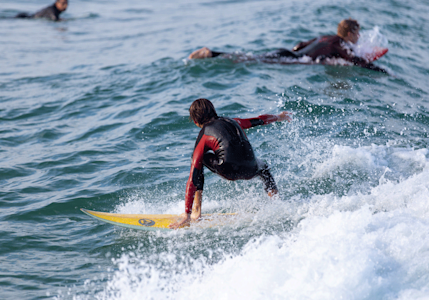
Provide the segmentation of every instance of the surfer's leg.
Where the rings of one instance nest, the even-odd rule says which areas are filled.
[[[278,193],[278,190],[274,179],[270,171],[269,167],[267,163],[260,160],[258,160],[259,174],[258,174],[262,180],[264,184],[264,189],[270,197]]]
[[[301,57],[295,53],[287,49],[282,48],[278,50],[277,51],[277,55],[280,57],[285,57],[296,58]]]
[[[237,166],[229,163],[225,163],[222,158],[219,158],[214,152],[210,151],[204,154],[203,159],[203,165],[213,172],[227,180],[249,179],[254,177],[259,174],[255,174],[255,168],[250,173],[246,170],[242,170]]]
[[[275,51],[263,54],[262,57],[262,58],[269,59],[277,59],[283,57],[295,58],[299,58],[300,56],[293,52],[287,49],[283,48],[282,48]]]
[[[374,71],[376,71],[381,72],[387,74],[389,73],[386,70],[379,67],[371,63],[369,63],[363,67]]]
[[[212,54],[212,57],[216,57],[222,55],[227,53],[222,52],[219,52],[211,50]]]
[[[16,15],[15,18],[32,18],[32,16],[26,13],[20,13]]]
[[[213,152],[205,152],[203,156],[203,165],[208,168],[208,169],[214,173],[220,174],[218,169],[219,165],[218,158]]]

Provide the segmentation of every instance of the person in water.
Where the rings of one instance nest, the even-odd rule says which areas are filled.
[[[265,62],[274,62],[279,60],[284,57],[297,59],[304,56],[310,57],[314,62],[321,63],[326,63],[328,59],[337,58],[341,58],[358,66],[380,72],[387,73],[384,69],[376,66],[372,63],[363,58],[354,55],[350,47],[352,44],[356,44],[359,38],[360,24],[355,20],[351,19],[341,20],[338,26],[336,35],[321,36],[305,42],[301,42],[292,49],[292,51],[282,48],[270,53],[263,54],[255,57]],[[226,53],[213,51],[206,47],[204,47],[195,51],[189,55],[188,59],[197,59],[215,57]]]
[[[18,14],[15,18],[43,18],[48,19],[54,21],[59,21],[60,19],[60,14],[66,10],[68,6],[68,0],[55,0],[57,1],[53,4],[39,11],[34,14],[30,15],[26,13],[22,13]]]
[[[198,220],[201,216],[201,205],[204,180],[203,168],[204,166],[213,172],[228,180],[248,180],[257,176],[261,178],[264,184],[265,191],[271,197],[278,193],[277,187],[275,181],[270,172],[268,165],[264,162],[256,158],[253,150],[243,130],[260,125],[266,125],[278,121],[291,121],[291,114],[285,111],[277,115],[262,115],[256,118],[246,119],[219,117],[211,101],[201,98],[194,101],[191,105],[189,110],[191,119],[201,130],[195,144],[192,159],[190,174],[186,185],[185,208],[185,212],[178,221],[170,225],[170,228],[176,229],[189,222]]]

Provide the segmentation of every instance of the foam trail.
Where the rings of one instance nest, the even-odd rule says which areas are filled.
[[[386,183],[374,188],[369,195],[361,196],[343,197],[346,203],[352,203],[349,198],[360,201],[362,205],[359,209],[350,211],[337,210],[327,216],[322,216],[317,208],[320,202],[315,202],[313,210],[307,213],[305,218],[290,235],[264,237],[248,244],[243,254],[217,265],[201,281],[197,280],[184,292],[200,291],[190,299],[211,299],[215,298],[236,299],[272,298],[277,299],[357,299],[423,299],[429,297],[429,171],[426,166],[425,171],[398,184]],[[335,202],[334,197],[327,195],[330,201]]]
[[[283,203],[283,213],[299,214],[302,219],[292,231],[262,235],[249,241],[239,254],[231,255],[226,253],[223,259],[213,264],[208,259],[188,257],[182,253],[183,264],[177,264],[177,254],[167,252],[162,255],[162,265],[171,267],[164,268],[148,263],[148,259],[132,253],[125,254],[116,262],[118,269],[103,292],[97,295],[98,299],[286,299],[427,299],[429,295],[429,167],[426,150],[398,150],[387,154],[386,147],[374,146],[354,150],[344,147],[336,147],[332,153],[332,161],[338,161],[336,165],[328,162],[319,166],[319,176],[323,176],[322,169],[337,168],[354,161],[356,157],[363,158],[362,168],[374,168],[385,166],[384,158],[389,158],[398,170],[405,171],[404,161],[414,161],[413,172],[418,164],[419,172],[399,182],[382,180],[365,195],[357,194],[338,197],[332,194],[314,196],[305,203]],[[281,209],[277,203],[272,205],[277,211]],[[343,156],[343,162],[337,158]]]

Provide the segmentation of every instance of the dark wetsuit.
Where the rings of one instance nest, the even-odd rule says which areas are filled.
[[[243,130],[255,126],[269,124],[278,120],[277,116],[273,115],[263,115],[256,118],[246,119],[233,119],[220,117],[204,125],[200,132],[196,142],[193,154],[190,175],[186,186],[185,207],[186,213],[191,213],[196,190],[203,190],[204,181],[203,166],[205,166],[213,172],[229,180],[250,179],[259,175],[264,182],[266,192],[278,189],[266,163],[256,159],[254,152]]]
[[[62,12],[53,4],[53,5],[47,7],[39,11],[32,15],[30,15],[26,13],[21,13],[16,16],[16,18],[43,18],[55,21],[57,21],[60,19],[59,16]]]
[[[213,51],[211,49],[212,55],[212,57],[216,57],[220,55],[224,54],[226,53]]]
[[[313,61],[318,60],[322,62],[328,58],[341,58],[354,64],[354,65],[369,69],[382,72],[387,73],[384,69],[378,67],[364,59],[354,55],[351,50],[347,48],[346,43],[342,38],[337,35],[331,35],[327,36],[323,36],[304,42],[302,42],[295,46],[292,51],[285,49],[280,49],[274,52],[263,55],[266,58],[276,58],[285,57],[298,58],[304,56],[304,55],[310,57]]]
[[[387,71],[357,56],[353,55],[352,51],[346,47],[346,42],[340,37],[336,35],[331,35],[327,36],[322,36],[306,42],[302,42],[295,46],[292,51],[282,48],[272,52],[256,56],[265,62],[272,62],[281,58],[284,57],[297,59],[304,56],[308,56],[314,61],[318,60],[322,63],[328,58],[341,58],[354,64],[354,65],[380,72],[387,73]],[[226,53],[212,51],[212,58]]]

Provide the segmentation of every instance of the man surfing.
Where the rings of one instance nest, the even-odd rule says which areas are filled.
[[[329,59],[336,59],[341,58],[357,66],[380,72],[387,73],[386,70],[376,66],[368,60],[354,55],[351,47],[357,43],[359,36],[360,24],[355,20],[351,19],[347,19],[341,21],[338,25],[336,35],[332,35],[322,36],[305,42],[301,42],[292,49],[292,51],[282,48],[272,52],[255,56],[255,58],[268,63],[273,63],[277,62],[281,63],[281,58],[287,58],[298,59],[305,56],[309,57],[314,63],[326,64]],[[189,55],[188,59],[199,59],[219,56],[227,53],[213,51],[206,47],[204,47],[195,51]]]
[[[244,119],[219,117],[212,103],[208,99],[201,98],[194,101],[191,105],[189,110],[191,119],[201,130],[195,144],[192,160],[190,172],[186,187],[185,206],[185,213],[181,215],[180,219],[168,227],[176,229],[184,225],[197,220],[201,217],[201,204],[204,181],[203,167],[206,167],[213,172],[228,180],[237,180],[241,179],[248,180],[257,176],[261,178],[264,184],[265,191],[271,197],[278,193],[277,187],[275,181],[270,172],[268,165],[264,162],[256,158],[253,149],[248,140],[246,135],[243,130],[260,125],[266,125],[277,121],[292,120],[290,113],[285,111],[277,115],[262,115],[256,118]]]

